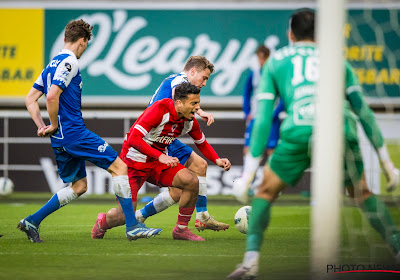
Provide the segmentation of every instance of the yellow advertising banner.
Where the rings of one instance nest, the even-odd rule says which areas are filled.
[[[43,40],[44,24],[44,11],[41,9],[0,9],[0,46],[0,97],[20,97],[26,95],[41,72],[43,68],[43,62],[44,44]]]

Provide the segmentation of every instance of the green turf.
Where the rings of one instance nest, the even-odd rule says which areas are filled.
[[[206,242],[173,241],[171,236],[172,230],[177,218],[177,205],[147,220],[147,226],[164,228],[162,234],[155,238],[129,242],[124,235],[124,227],[115,228],[108,232],[103,240],[91,240],[90,233],[98,212],[105,211],[116,205],[112,198],[109,202],[103,196],[95,203],[96,199],[92,197],[68,205],[47,218],[41,225],[41,236],[45,242],[41,244],[33,244],[15,227],[20,219],[35,211],[44,203],[43,196],[37,195],[33,203],[21,203],[23,196],[16,194],[12,200],[2,200],[0,204],[0,234],[4,235],[0,240],[0,279],[178,279],[224,279],[243,258],[245,235],[238,232],[233,226],[233,217],[240,204],[229,203],[229,199],[210,199],[209,210],[219,220],[230,224],[231,228],[224,232],[205,231],[199,234],[205,238]],[[262,250],[260,273],[260,279],[309,279],[309,264],[310,208],[305,202],[298,206],[287,206],[277,203],[272,212],[272,220]],[[348,220],[344,220],[342,261],[364,263],[369,260],[369,256],[377,253],[380,259],[391,255],[378,236],[367,227],[360,236],[352,234],[349,230]],[[355,208],[346,208],[344,212],[353,222],[352,229],[358,229],[363,222]],[[400,210],[391,209],[398,225],[400,222]],[[370,244],[379,244],[377,251],[372,252]],[[194,228],[194,218],[189,225]]]

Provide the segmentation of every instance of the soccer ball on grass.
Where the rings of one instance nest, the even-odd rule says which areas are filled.
[[[0,196],[4,196],[3,197],[10,195],[13,191],[14,189],[14,185],[11,179],[4,177],[0,177]]]
[[[250,217],[252,207],[250,206],[243,206],[237,211],[234,218],[235,226],[239,232],[245,234],[247,233],[249,217]]]

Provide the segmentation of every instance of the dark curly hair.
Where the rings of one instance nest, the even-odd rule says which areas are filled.
[[[187,99],[189,94],[200,94],[200,88],[187,82],[184,82],[180,84],[175,88],[174,99],[174,101],[180,100],[183,101]]]

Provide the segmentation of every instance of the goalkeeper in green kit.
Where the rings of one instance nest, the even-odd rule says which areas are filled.
[[[316,84],[319,74],[319,57],[314,38],[314,12],[310,10],[300,10],[291,16],[288,35],[293,44],[276,51],[264,66],[257,96],[258,102],[258,108],[250,145],[250,152],[246,161],[245,172],[250,183],[260,162],[269,135],[275,98],[279,95],[283,101],[288,115],[281,125],[280,140],[276,149],[264,171],[264,178],[256,193],[252,203],[252,208],[246,240],[246,251],[243,261],[227,278],[234,279],[255,279],[258,274],[259,251],[263,240],[263,235],[268,225],[270,219],[271,203],[277,198],[279,193],[288,185],[295,185],[302,176],[305,170],[310,167],[313,125],[314,121]],[[357,134],[357,120],[359,120],[367,136],[379,155],[382,168],[387,180],[387,191],[393,191],[399,183],[399,170],[395,168],[389,156],[380,130],[377,125],[374,115],[363,99],[362,89],[359,84],[353,68],[346,61],[345,68],[344,135],[345,139],[344,156],[344,185],[347,189],[350,196],[354,198],[364,213],[368,213],[367,218],[370,224],[390,246],[396,256],[396,260],[400,263],[400,234],[387,208],[367,187],[363,170],[363,164]],[[355,193],[361,193],[355,197]]]

